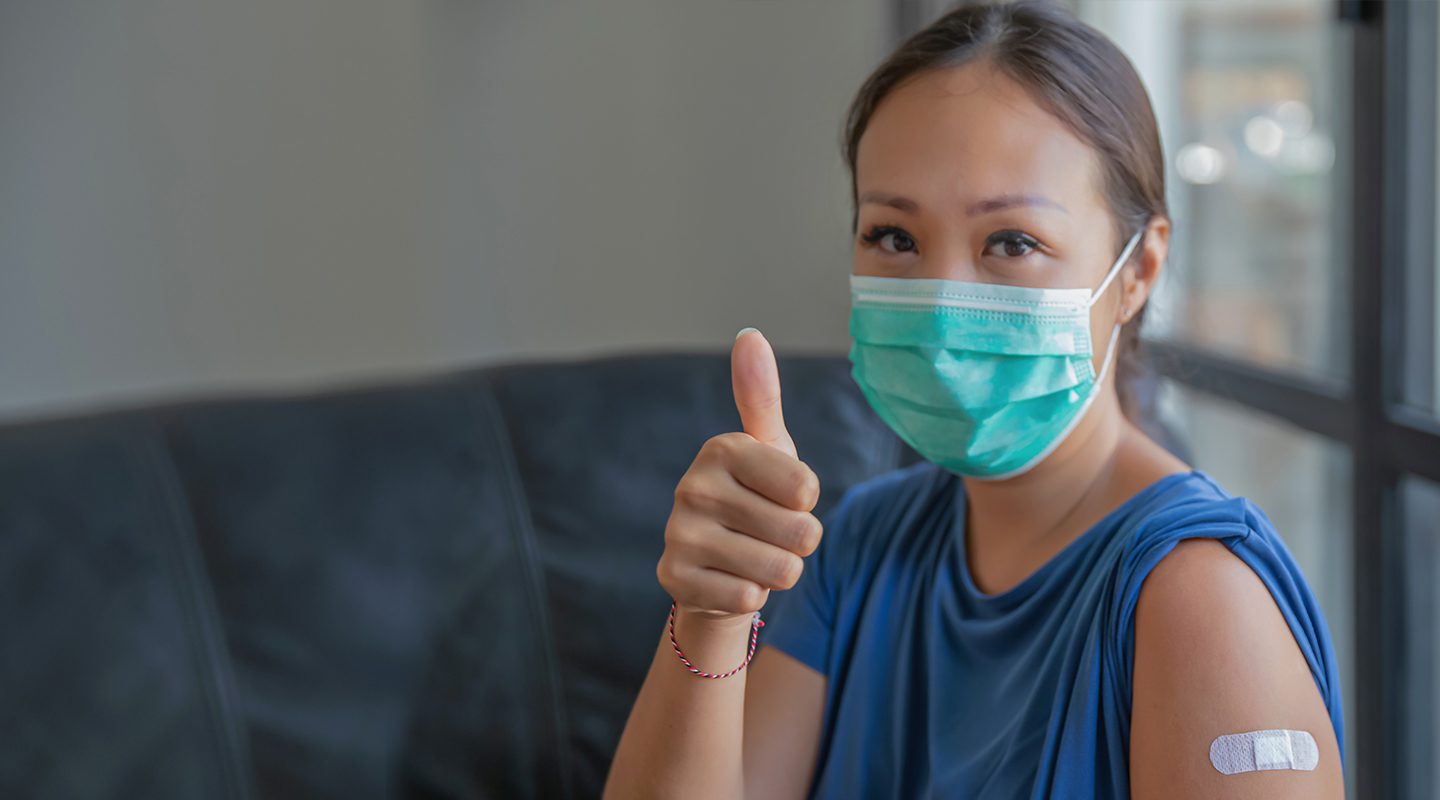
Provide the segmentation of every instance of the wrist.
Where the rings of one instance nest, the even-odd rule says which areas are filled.
[[[710,615],[702,611],[685,612],[677,604],[672,606],[668,627],[670,643],[679,661],[690,672],[700,677],[718,679],[736,675],[748,666],[755,653],[758,630],[764,623],[760,620],[758,612],[744,615]]]
[[[675,618],[677,629],[683,627],[698,636],[721,635],[730,634],[737,631],[748,632],[752,624],[754,613],[744,613],[738,614],[702,609],[675,602]]]

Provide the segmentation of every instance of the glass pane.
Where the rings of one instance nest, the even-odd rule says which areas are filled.
[[[1353,632],[1351,466],[1349,448],[1209,394],[1166,382],[1160,397],[1160,415],[1189,449],[1190,464],[1210,475],[1230,493],[1248,498],[1269,517],[1295,557],[1319,601],[1333,637],[1339,667],[1346,718],[1346,739],[1353,742]],[[1353,771],[1347,770],[1347,796],[1354,796]]]
[[[1179,340],[1280,370],[1346,377],[1347,365],[1348,212],[1343,208],[1345,143],[1336,139],[1349,123],[1344,105],[1348,39],[1337,21],[1333,0],[1184,0],[1164,3],[1081,0],[1080,13],[1123,47],[1145,80],[1160,119],[1169,166],[1170,198],[1175,227],[1169,264],[1150,306],[1149,336]]]
[[[1436,247],[1436,231],[1440,226],[1440,203],[1436,202],[1436,187],[1440,185],[1440,139],[1440,105],[1436,101],[1436,89],[1440,76],[1440,60],[1436,56],[1436,43],[1440,38],[1440,14],[1435,3],[1419,3],[1403,6],[1408,28],[1422,30],[1423,34],[1412,33],[1407,42],[1409,79],[1404,109],[1409,117],[1407,129],[1414,141],[1408,144],[1405,162],[1412,167],[1409,176],[1416,184],[1407,188],[1406,218],[1406,245],[1410,252],[1406,260],[1405,322],[1406,338],[1402,380],[1408,404],[1440,415],[1440,326],[1436,318],[1440,303],[1440,248]]]
[[[1407,731],[1404,774],[1407,782],[1403,797],[1434,798],[1440,795],[1436,772],[1440,741],[1437,737],[1436,722],[1440,717],[1440,660],[1436,651],[1440,630],[1440,593],[1435,584],[1440,574],[1440,485],[1418,478],[1408,477],[1401,482],[1400,503],[1406,543],[1407,683],[1405,694],[1409,701],[1403,709]]]

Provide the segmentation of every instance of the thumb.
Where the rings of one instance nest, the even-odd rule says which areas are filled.
[[[758,441],[771,445],[793,457],[797,457],[797,451],[784,425],[781,403],[781,392],[775,357],[772,348],[762,334],[754,328],[745,328],[738,334],[732,350],[732,380],[735,400],[745,432]]]

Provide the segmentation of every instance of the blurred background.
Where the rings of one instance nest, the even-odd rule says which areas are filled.
[[[193,396],[297,391],[379,381],[486,363],[655,351],[723,350],[739,327],[759,326],[782,351],[842,354],[848,346],[849,198],[838,142],[844,108],[860,82],[892,46],[945,9],[937,2],[420,1],[132,0],[118,3],[9,0],[0,5],[0,420],[16,421]],[[1345,687],[1351,797],[1437,797],[1440,570],[1440,352],[1435,243],[1437,16],[1434,4],[1277,0],[1072,0],[1067,5],[1122,46],[1145,79],[1162,125],[1176,242],[1149,320],[1161,416],[1188,443],[1195,464],[1266,510],[1288,541],[1320,598],[1337,644]]]

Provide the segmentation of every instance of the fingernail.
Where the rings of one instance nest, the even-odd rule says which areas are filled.
[[[752,332],[759,333],[758,329],[751,327],[747,327],[742,329],[737,333],[736,338],[737,339],[746,334]]]

